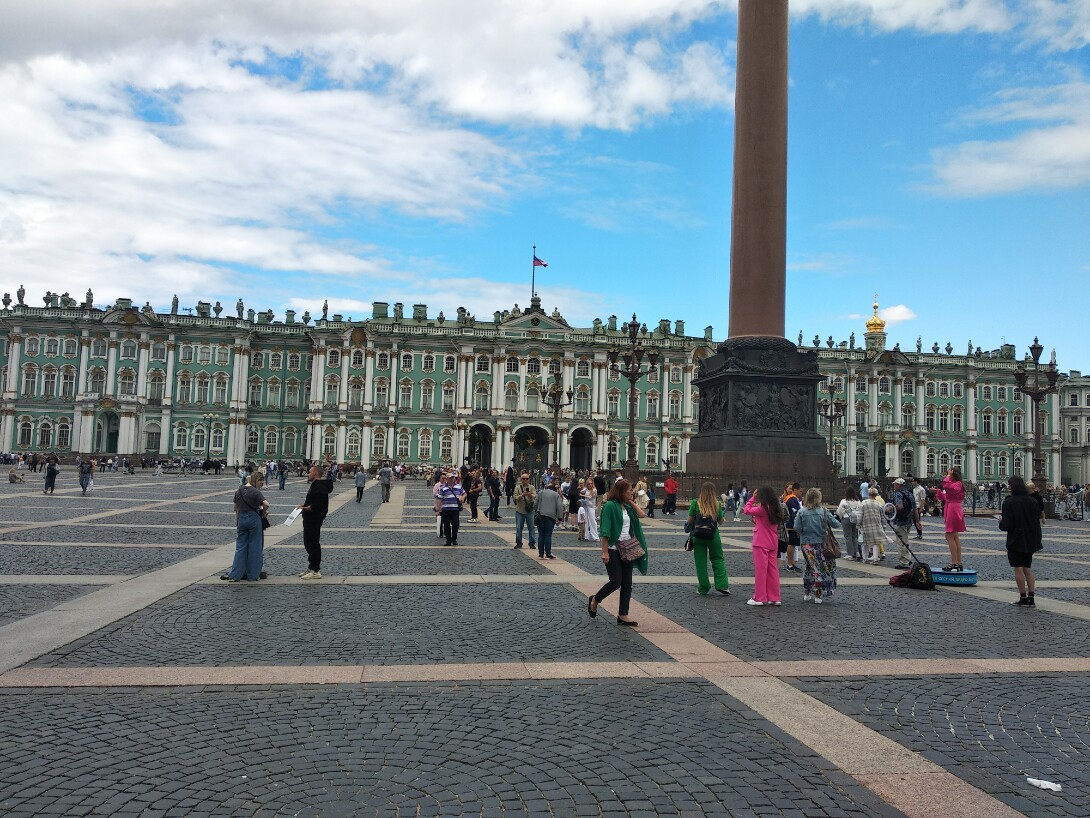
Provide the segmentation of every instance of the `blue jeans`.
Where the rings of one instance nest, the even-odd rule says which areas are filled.
[[[516,544],[518,547],[522,547],[522,536],[523,526],[525,525],[529,538],[529,544],[531,548],[536,547],[536,541],[532,519],[533,512],[524,513],[516,510],[515,514]]]
[[[552,540],[553,531],[557,520],[542,514],[538,528],[538,546],[539,556],[551,556]]]
[[[87,473],[81,473],[79,476],[79,484],[81,488],[83,493],[86,494],[90,480],[91,480],[91,474]]]
[[[262,568],[263,556],[263,535],[260,514],[251,510],[245,510],[238,513],[236,540],[236,549],[232,565],[228,573],[230,579],[236,580],[245,578],[254,581],[258,580]]]

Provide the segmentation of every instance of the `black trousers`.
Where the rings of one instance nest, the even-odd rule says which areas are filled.
[[[443,509],[441,512],[441,534],[445,539],[446,545],[456,545],[460,521],[460,512],[456,509]]]
[[[469,494],[468,498],[471,514],[471,519],[476,520],[478,516],[478,508],[479,494]]]
[[[357,503],[361,502],[362,495],[364,490],[364,486],[356,486],[356,501]]]
[[[494,520],[498,519],[499,495],[494,496],[496,497],[491,497],[486,515],[489,519]]]
[[[309,519],[303,517],[303,542],[308,558],[308,569],[312,571],[320,571],[321,555],[320,532],[324,519]]]
[[[605,565],[610,580],[594,595],[599,604],[616,590],[620,589],[620,598],[618,610],[618,616],[628,616],[632,589],[633,562],[626,563],[621,560],[619,553],[616,549],[609,549],[609,562]]]

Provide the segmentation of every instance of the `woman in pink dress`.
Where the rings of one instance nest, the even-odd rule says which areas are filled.
[[[778,497],[770,486],[761,486],[746,504],[742,512],[753,518],[752,552],[755,576],[754,596],[746,602],[751,606],[781,606],[779,573],[777,561],[778,551],[778,525],[785,520]]]
[[[945,535],[951,555],[951,563],[943,568],[947,571],[963,571],[960,537],[960,533],[966,531],[963,507],[965,492],[959,468],[951,468],[942,482],[942,487],[936,491],[936,495],[944,504]]]

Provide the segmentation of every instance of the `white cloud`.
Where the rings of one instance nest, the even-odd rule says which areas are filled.
[[[792,0],[791,9],[798,15],[815,14],[824,20],[841,24],[854,25],[867,24],[886,31],[914,29],[930,33],[953,33],[965,31],[999,32],[1008,30],[1014,22],[1004,0]]]
[[[1047,48],[1058,51],[1075,49],[1090,44],[1090,0],[1020,0],[1027,17],[1027,29],[1030,36],[1044,44]]]
[[[976,140],[932,151],[934,181],[928,188],[936,192],[956,196],[977,196],[1003,194],[1026,190],[1047,190],[1072,188],[1090,183],[1090,83],[1078,81],[1050,88],[1013,88],[996,96],[988,106],[968,114],[968,123],[1011,128],[1023,124],[1036,125],[1007,138],[990,141]]]
[[[879,317],[886,321],[887,326],[891,326],[913,320],[917,319],[917,314],[907,306],[902,304],[888,307],[879,310]]]

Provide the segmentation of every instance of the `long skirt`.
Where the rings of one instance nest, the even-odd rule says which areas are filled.
[[[583,500],[581,504],[585,512],[586,524],[586,540],[592,543],[598,544],[599,538],[598,527],[595,512],[595,503],[588,500]]]
[[[817,592],[825,599],[832,597],[836,587],[836,563],[834,558],[826,558],[823,553],[823,543],[802,543],[802,550],[806,566],[803,579],[804,591],[807,595]]]

